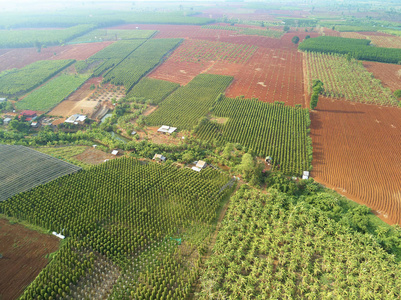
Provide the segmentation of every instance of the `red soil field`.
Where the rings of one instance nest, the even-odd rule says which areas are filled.
[[[390,88],[393,92],[398,89],[401,89],[401,66],[394,64],[389,64],[376,62],[364,61],[363,64],[366,69],[373,74],[375,78],[380,79],[384,87]]]
[[[228,97],[245,96],[245,98],[257,98],[262,101],[267,102],[281,101],[289,105],[302,104],[305,108],[304,99],[304,90],[302,64],[303,58],[302,53],[295,51],[291,51],[275,49],[267,49],[259,48],[247,64],[242,67],[234,78],[233,82],[227,89],[226,94]]]
[[[323,32],[325,36],[329,36],[340,37],[340,32],[327,28],[323,27],[321,29],[323,35]]]
[[[396,48],[401,49],[401,37],[397,36],[372,36],[374,35],[366,37],[371,40],[371,44],[375,45],[379,47]]]
[[[60,46],[55,46],[44,48],[42,48],[40,53],[38,53],[36,48],[22,48],[8,49],[8,51],[4,53],[0,52],[0,71],[15,68],[21,68],[36,61],[41,60],[56,59],[54,60],[65,59],[69,59],[84,60],[111,44],[113,42],[101,42],[97,43],[91,43]]]
[[[11,223],[4,219],[0,219],[0,252],[4,256],[0,260],[0,299],[4,300],[13,299],[17,299],[22,293],[26,286],[30,284],[47,264],[48,260],[44,255],[54,252],[58,249],[60,240],[56,236],[46,235],[28,229],[21,225]]]
[[[332,188],[351,199],[366,205],[375,211],[385,221],[390,224],[401,223],[401,142],[400,138],[401,130],[401,109],[335,100],[322,97],[319,101],[316,111],[311,113],[311,135],[313,143],[313,169],[311,175],[315,180]]]

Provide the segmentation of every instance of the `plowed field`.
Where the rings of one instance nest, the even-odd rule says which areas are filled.
[[[369,72],[373,73],[374,77],[382,81],[383,86],[390,88],[393,92],[398,89],[401,89],[401,67],[400,65],[366,61],[362,63]]]
[[[54,46],[46,48],[42,48],[40,54],[36,48],[21,48],[11,49],[4,53],[0,51],[0,71],[15,68],[21,68],[36,61],[40,60],[57,59],[55,60],[68,59],[85,60],[97,52],[111,44],[113,42],[101,42],[97,43],[80,44],[61,46]]]
[[[17,299],[23,291],[26,286],[31,283],[43,268],[47,265],[48,261],[44,256],[57,250],[59,245],[59,240],[56,236],[45,235],[28,229],[19,224],[12,224],[4,219],[0,219],[0,253],[4,256],[0,260],[0,299],[4,300],[13,299]]]
[[[401,132],[401,109],[388,107],[378,107],[374,105],[369,105],[322,98],[318,102],[317,111],[311,114],[311,135],[313,143],[313,170],[311,174],[315,180],[334,188],[339,192],[356,201],[364,204],[375,210],[382,219],[389,223],[401,223],[401,142],[400,138]]]
[[[242,67],[234,78],[233,82],[227,90],[225,94],[229,97],[245,96],[245,98],[257,98],[262,101],[267,102],[282,101],[289,105],[304,104],[304,93],[302,63],[303,58],[301,53],[295,51],[291,51],[274,49],[267,49],[259,48],[247,64]]]

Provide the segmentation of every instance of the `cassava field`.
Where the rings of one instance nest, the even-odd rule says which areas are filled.
[[[287,3],[261,1],[171,2],[127,1],[75,3],[27,3],[22,7],[8,2],[0,13],[0,247],[0,299],[361,299],[400,299],[401,228],[401,7],[379,0],[373,4],[356,1],[349,5],[339,1],[317,5],[303,1]],[[60,171],[60,166],[68,166],[69,173]]]

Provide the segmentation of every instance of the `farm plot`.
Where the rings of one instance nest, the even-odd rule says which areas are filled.
[[[401,154],[401,143],[399,138],[401,131],[401,111],[397,108],[375,106],[357,103],[351,103],[323,98],[319,100],[317,112],[311,114],[311,135],[313,143],[313,169],[311,174],[314,179],[333,188],[360,203],[365,204],[377,212],[388,223],[401,223],[401,183],[399,179],[401,175],[401,164],[399,158]]]
[[[16,103],[16,108],[21,110],[26,109],[40,111],[47,111],[62,101],[81,86],[89,77],[89,75],[76,75],[63,74],[55,78],[50,81],[43,86],[35,90],[21,100]]]
[[[371,40],[371,44],[372,44],[379,47],[394,48],[400,48],[401,50],[401,36],[379,36],[369,35],[368,38],[369,39]]]
[[[61,232],[69,238],[46,268],[25,291],[22,299],[29,299],[38,294],[41,298],[48,298],[47,290],[40,288],[44,285],[49,286],[54,298],[70,296],[75,299],[98,298],[106,298],[112,291],[112,299],[149,298],[163,299],[170,295],[174,299],[189,299],[190,288],[195,281],[200,270],[200,256],[207,243],[207,238],[211,233],[217,210],[223,201],[231,192],[231,188],[221,189],[231,180],[228,176],[210,168],[197,172],[187,168],[183,169],[154,163],[144,163],[128,157],[115,159],[70,176],[66,176],[25,193],[20,194],[7,201],[0,203],[0,212],[18,217],[50,230]],[[107,265],[99,268],[99,261],[108,261]],[[102,284],[108,282],[112,283],[102,291]],[[116,288],[111,291],[113,285],[120,274]],[[96,287],[89,291],[86,287]],[[184,241],[181,245],[181,237]],[[116,262],[120,267],[116,268]]]
[[[306,68],[306,85],[311,88],[313,79],[318,79],[322,81],[324,90],[323,92],[325,96],[357,102],[368,103],[380,105],[390,105],[397,106],[398,102],[393,95],[390,89],[384,88],[380,81],[372,76],[374,75],[368,72],[364,67],[362,63],[354,59],[348,60],[345,56],[336,54],[326,54],[310,52],[305,54]]]
[[[370,72],[374,75],[374,77],[381,81],[384,87],[390,88],[393,92],[398,89],[401,89],[401,67],[400,65],[380,63],[378,62],[371,62],[363,61],[363,66]]]
[[[0,195],[0,201],[3,201],[11,197],[16,194],[23,192],[45,183],[53,180],[61,176],[73,173],[79,171],[81,168],[23,146],[4,145],[0,145],[0,152],[2,160],[0,162],[0,190],[2,191]]]
[[[133,97],[137,98],[141,98],[146,101],[146,100],[150,100],[151,104],[157,105],[181,85],[172,82],[154,79],[148,78],[143,78],[139,83],[134,86],[132,90],[128,93],[127,98],[131,98]]]
[[[146,118],[149,125],[167,125],[175,127],[181,130],[186,129],[190,130],[196,125],[201,117],[205,116],[213,105],[219,95],[224,92],[227,87],[232,81],[232,77],[208,74],[201,74],[196,77],[187,85],[178,89],[161,103],[158,109]]]
[[[69,59],[84,60],[111,44],[113,42],[102,42],[100,43],[96,43],[76,45],[54,46],[44,48],[43,47],[39,53],[36,48],[25,48],[11,49],[4,53],[0,53],[0,72],[5,70],[24,67],[34,62],[41,60],[56,60]]]
[[[220,74],[218,71],[208,71],[213,70],[215,64],[221,65],[238,66],[230,69],[238,70],[239,66],[248,62],[250,58],[258,48],[250,45],[245,45],[199,40],[185,40],[164,63],[152,72],[149,77],[157,79],[166,80],[182,84],[184,85],[191,81],[194,77],[201,73],[207,72],[209,73]],[[235,75],[226,71],[223,75]]]
[[[277,104],[268,104],[256,100],[242,99],[234,99],[224,98],[217,103],[213,110],[213,116],[228,119],[224,124],[207,120],[202,121],[195,131],[196,135],[200,138],[225,144],[227,142],[238,143],[253,150],[255,154],[261,157],[271,156],[273,159],[273,170],[278,170],[290,175],[301,175],[302,171],[309,170],[311,157],[308,153],[308,147],[307,129],[310,123],[307,109],[294,108]]]
[[[2,77],[0,73],[1,78],[0,85],[0,95],[4,95],[8,96],[17,95],[27,92],[38,86],[48,80],[56,74],[73,63],[73,60],[61,60],[57,61],[38,61],[27,66],[21,69],[13,70],[9,72]]]
[[[245,27],[234,26],[222,25],[204,25],[203,28],[219,30],[227,30],[235,32],[235,34],[242,35],[252,35],[270,37],[275,38],[279,38],[285,33],[279,31],[259,28],[260,29]]]
[[[95,42],[110,41],[124,40],[137,39],[148,39],[157,32],[154,30],[136,30],[138,29],[131,30],[127,30],[105,29],[96,29],[71,41],[70,44],[81,43]]]
[[[2,270],[0,274],[0,299],[18,299],[27,285],[29,285],[47,264],[49,261],[45,256],[57,250],[59,246],[59,239],[52,235],[46,235],[29,229],[21,225],[11,223],[4,219],[0,219],[0,253],[4,256],[0,260],[0,269]]]
[[[361,39],[367,39],[366,35],[356,32],[340,32],[340,37],[346,38]]]
[[[302,65],[302,54],[295,51],[291,51],[275,49],[267,49],[259,48],[246,65],[243,66],[235,77],[233,82],[227,90],[226,95],[232,98],[239,96],[244,96],[247,98],[257,98],[262,101],[267,102],[282,101],[288,105],[303,104],[304,92]]]

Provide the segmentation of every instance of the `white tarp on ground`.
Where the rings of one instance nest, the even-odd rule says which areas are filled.
[[[171,127],[166,125],[162,125],[157,131],[159,132],[168,133],[170,134],[174,132],[177,128],[175,127]]]
[[[52,234],[61,239],[65,239],[65,236],[57,233],[53,231]]]
[[[192,167],[192,170],[199,172],[201,171],[201,168],[196,167]]]

